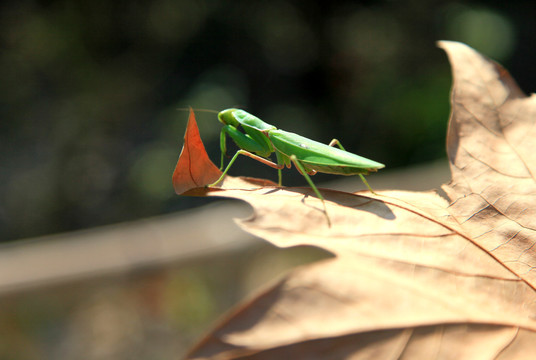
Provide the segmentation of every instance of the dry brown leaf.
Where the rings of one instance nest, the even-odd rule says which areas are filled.
[[[352,194],[322,189],[333,226],[327,227],[320,202],[309,189],[243,186],[238,178],[229,178],[222,190],[207,194],[243,199],[252,205],[255,211],[252,218],[238,222],[244,230],[263,238],[280,247],[314,245],[334,253],[334,258],[298,268],[234,311],[189,353],[188,359],[432,359],[532,359],[536,353],[536,278],[533,270],[536,260],[534,255],[536,210],[534,174],[536,170],[536,153],[530,148],[535,138],[536,96],[526,97],[504,69],[462,43],[441,42],[440,46],[447,52],[453,69],[452,110],[447,139],[447,146],[452,172],[452,183],[442,186],[448,200],[434,192],[380,191],[377,196],[365,191]]]

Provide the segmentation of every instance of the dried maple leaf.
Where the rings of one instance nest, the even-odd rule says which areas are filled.
[[[534,173],[536,169],[536,154],[531,148],[535,138],[536,96],[526,97],[504,69],[465,45],[453,42],[441,42],[440,46],[447,52],[453,69],[452,110],[447,139],[447,147],[452,173],[452,183],[442,186],[447,199],[436,192],[381,191],[376,195],[366,192],[352,194],[322,189],[333,225],[328,227],[323,216],[321,204],[308,189],[264,187],[242,189],[240,183],[226,183],[223,190],[206,194],[244,199],[256,210],[252,218],[238,222],[243,229],[281,247],[300,245],[318,246],[331,252],[336,257],[296,269],[238,308],[190,351],[188,359],[379,359],[388,358],[411,359],[532,359],[536,351],[536,279],[533,269],[536,263],[534,254],[536,210]]]

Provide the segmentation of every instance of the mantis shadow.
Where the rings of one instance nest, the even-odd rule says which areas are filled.
[[[327,202],[331,202],[350,209],[358,211],[365,211],[378,216],[386,220],[395,220],[396,216],[388,206],[380,199],[367,196],[368,191],[361,194],[356,194],[335,190],[318,188],[319,190]],[[317,198],[313,190],[307,187],[280,187],[274,188],[266,192],[267,195],[275,193],[282,190],[304,195],[300,202],[307,206],[317,208],[315,205],[307,204],[306,200],[309,196],[313,198]]]

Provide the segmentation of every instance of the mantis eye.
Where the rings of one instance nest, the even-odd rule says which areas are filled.
[[[236,109],[228,109],[221,111],[218,115],[218,120],[225,125],[227,125],[238,126],[238,122],[235,117],[235,113]]]

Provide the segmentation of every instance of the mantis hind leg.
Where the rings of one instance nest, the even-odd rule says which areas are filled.
[[[370,186],[363,175],[364,174],[358,174],[370,192],[375,195],[378,195]]]
[[[342,150],[346,151],[342,145],[339,140],[334,138],[331,141],[328,145],[332,147],[337,146]],[[363,175],[364,174],[358,174],[363,182],[371,193],[377,195],[377,193],[373,191],[373,190],[368,183]]]
[[[331,226],[331,223],[327,210],[324,197],[321,194],[318,189],[313,182],[307,172],[304,166],[300,163],[295,155],[290,155],[290,159],[294,164],[296,167],[304,177],[311,187],[317,196],[322,202],[324,210],[324,213],[328,222],[328,226],[332,227]]]
[[[329,144],[329,146],[333,147],[337,146],[342,150],[346,151],[344,147],[342,145],[339,140],[334,138],[334,140],[333,138]]]

